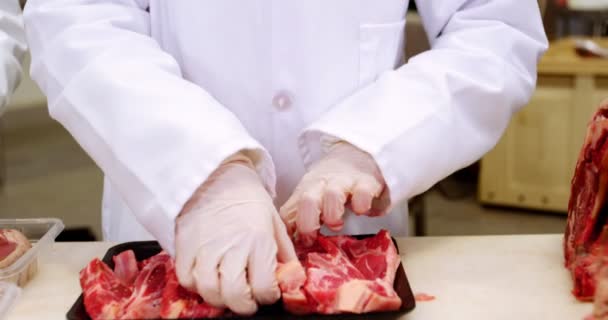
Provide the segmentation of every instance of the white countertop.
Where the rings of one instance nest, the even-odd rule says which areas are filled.
[[[418,320],[451,319],[531,319],[574,320],[581,319],[592,311],[591,303],[578,303],[570,293],[571,280],[567,271],[563,266],[562,235],[537,235],[519,236],[432,237],[399,239],[398,242],[406,272],[414,293],[424,293],[436,296],[436,300],[428,302],[418,302],[416,309],[402,318]],[[101,257],[112,244],[98,242],[94,243],[56,243],[51,251],[44,254],[40,260],[39,273],[24,289],[16,305],[7,318],[12,320],[65,319],[65,315],[80,293],[78,273],[94,256]]]

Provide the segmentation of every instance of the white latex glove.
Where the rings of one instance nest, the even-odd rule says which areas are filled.
[[[243,156],[236,156],[219,167],[195,193],[176,220],[176,273],[181,285],[200,294],[206,302],[218,307],[227,307],[237,314],[247,315],[255,313],[259,304],[270,304],[280,299],[280,292],[275,275],[277,267],[277,256],[280,262],[287,262],[297,258],[292,243],[268,193],[263,186],[249,159]]]
[[[383,215],[389,206],[388,192],[385,192],[385,183],[380,171],[373,158],[367,153],[345,142],[338,142],[332,146],[327,155],[314,165],[303,177],[291,196],[280,210],[281,217],[287,226],[290,234],[297,232],[299,240],[308,243],[315,239],[322,222],[332,231],[339,231],[343,226],[343,216],[346,208],[350,208],[354,213],[359,215],[378,216]]]

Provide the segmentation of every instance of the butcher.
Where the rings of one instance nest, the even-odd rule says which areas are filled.
[[[244,314],[254,313],[260,305],[273,303],[281,296],[274,273],[278,263],[296,259],[291,237],[295,235],[305,243],[313,241],[319,231],[350,234],[373,233],[387,227],[393,235],[407,235],[407,199],[422,192],[451,173],[474,162],[495,145],[515,111],[527,103],[535,87],[537,62],[547,45],[537,1],[435,0],[415,1],[432,48],[403,64],[407,0],[315,0],[297,1],[177,0],[28,0],[25,11],[25,24],[32,55],[31,75],[48,98],[49,113],[69,131],[105,174],[102,216],[104,238],[111,241],[155,239],[176,259],[176,271],[180,284],[199,293],[210,304]]]
[[[9,96],[16,88],[20,82],[22,69],[21,64],[26,50],[25,35],[21,13],[21,8],[18,0],[2,0],[0,3],[0,116],[4,113],[9,100]]]

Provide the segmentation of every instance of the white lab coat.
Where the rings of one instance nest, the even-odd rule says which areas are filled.
[[[2,0],[0,3],[0,116],[4,111],[9,99],[9,95],[14,91],[20,82],[22,73],[21,64],[26,50],[25,33],[23,29],[23,25],[20,6],[18,0]]]
[[[117,242],[155,237],[165,249],[173,250],[174,219],[191,194],[224,159],[239,150],[250,150],[260,175],[269,192],[277,191],[277,206],[284,202],[308,166],[323,154],[323,143],[341,138],[372,154],[381,169],[394,202],[413,197],[456,170],[474,162],[495,145],[513,113],[528,101],[535,86],[537,61],[547,45],[536,1],[487,0],[418,0],[418,8],[433,48],[401,65],[407,0],[262,0],[248,1],[226,0],[29,0],[25,12],[26,29],[32,51],[32,76],[48,97],[50,114],[64,125],[104,171],[103,230],[106,238]],[[404,235],[407,217],[400,213],[378,220],[347,218],[345,233],[375,232],[380,225]]]

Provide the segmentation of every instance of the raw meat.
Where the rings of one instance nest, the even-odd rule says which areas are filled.
[[[222,309],[212,307],[204,303],[202,298],[197,294],[189,291],[180,286],[177,279],[173,263],[170,263],[170,269],[167,270],[166,286],[163,292],[160,316],[165,319],[198,318],[211,318],[220,316],[225,313]]]
[[[310,303],[306,294],[303,288],[306,282],[306,273],[300,262],[296,260],[287,263],[279,265],[276,275],[279,282],[279,286],[282,293],[282,300],[284,309],[294,314],[305,314],[314,312],[315,308],[314,304]]]
[[[592,319],[599,320],[608,320],[608,265],[605,261],[601,261],[602,266],[600,267],[596,276],[596,289],[594,301],[593,315]],[[602,260],[605,260],[606,255],[604,255]]]
[[[326,314],[349,313],[363,313],[377,311],[397,310],[401,305],[401,300],[393,288],[394,279],[400,260],[395,247],[387,231],[382,230],[376,236],[361,240],[346,236],[333,236],[329,237],[320,235],[312,246],[308,247],[295,246],[301,263],[295,261],[279,266],[277,273],[280,287],[283,293],[283,303],[286,310],[296,314],[306,314],[315,313]]]
[[[161,300],[167,275],[167,263],[171,260],[169,255],[163,252],[155,256],[142,269],[137,276],[133,284],[133,292],[129,299],[123,306],[124,312],[122,319],[154,319],[159,318],[161,306]]]
[[[0,268],[5,268],[11,265],[27,251],[32,247],[29,241],[20,231],[13,229],[0,229]]]
[[[416,294],[415,295],[415,300],[419,302],[426,302],[435,300],[436,298],[435,296],[424,293],[418,293]]]
[[[608,216],[608,209],[605,205],[608,179],[608,100],[602,104],[589,123],[584,143],[579,155],[571,185],[571,193],[568,208],[568,218],[564,241],[565,265],[571,272],[574,283],[573,293],[579,300],[589,300],[593,299],[596,287],[596,275],[602,264],[605,249],[608,244],[607,222]]]
[[[84,302],[87,312],[93,320],[100,319],[120,319],[123,309],[124,303],[128,300],[132,293],[132,288],[123,284],[109,267],[99,259],[94,259],[80,273],[80,283],[83,290]]]
[[[21,232],[15,229],[0,229],[0,268],[8,268],[14,264],[33,247],[27,237]],[[2,279],[5,281],[14,282],[21,287],[25,286],[32,277],[37,273],[38,267],[37,257],[30,258],[28,263],[18,272],[8,278]]]
[[[400,309],[401,301],[392,287],[400,259],[388,232],[383,230],[373,237],[361,240],[346,236],[325,237],[320,235],[312,247],[295,246],[300,260],[280,265],[276,273],[285,309],[294,314],[320,313],[325,314],[348,313],[360,313]],[[164,251],[142,262],[137,262],[134,253],[129,250],[116,255],[113,259],[115,266],[113,271],[99,259],[95,259],[79,274],[83,290],[85,307],[92,319],[212,318],[230,314],[225,310],[207,305],[200,296],[181,287],[177,279],[173,260]]]
[[[216,317],[224,314],[223,310],[215,308],[203,302],[199,296],[180,287],[176,278],[173,260],[167,254],[163,252],[139,263],[135,259],[134,253],[129,250],[114,257],[115,267],[114,272],[104,263],[98,259],[91,261],[87,267],[80,272],[80,280],[83,291],[85,308],[92,319],[147,319],[187,317]]]
[[[400,258],[388,232],[383,230],[374,237],[362,240],[356,240],[355,238],[342,236],[340,237],[328,237],[327,239],[335,243],[343,252],[347,254],[348,258],[363,275],[367,279],[374,279],[379,278],[392,285],[394,281],[395,275],[400,262]]]
[[[127,250],[113,257],[113,261],[115,266],[114,270],[116,277],[120,280],[126,285],[132,285],[134,282],[139,272],[137,261],[133,251],[131,250]]]

